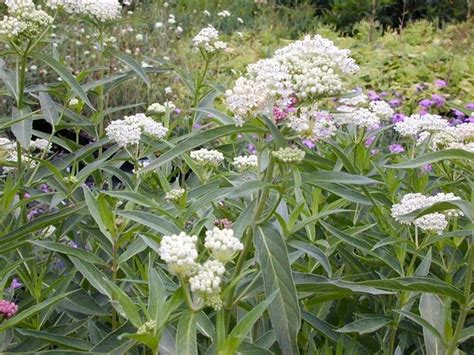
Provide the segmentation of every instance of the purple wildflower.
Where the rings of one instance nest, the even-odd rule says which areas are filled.
[[[401,153],[405,151],[402,145],[398,144],[391,144],[389,147],[389,151],[392,153]]]
[[[465,118],[465,114],[462,112],[456,109],[452,109],[453,114],[454,112],[455,117],[459,119],[463,119]]]
[[[436,79],[434,83],[436,87],[441,88],[445,87],[447,86],[447,82],[443,80],[439,79],[437,81]]]
[[[422,166],[422,170],[426,172],[428,172],[432,171],[432,165],[430,164],[425,164]]]
[[[13,279],[10,286],[13,289],[17,289],[23,286],[18,280],[17,278],[13,278]]]
[[[431,107],[433,104],[434,103],[430,100],[428,99],[424,99],[419,102],[419,106],[426,109],[427,108]]]
[[[442,107],[445,103],[446,100],[445,99],[442,95],[437,94],[433,94],[432,97],[432,104],[433,102],[436,106],[437,107]]]
[[[381,99],[380,95],[375,92],[376,91],[368,91],[367,95],[371,101],[377,101]]]
[[[390,107],[395,108],[399,107],[401,104],[401,100],[399,98],[396,98],[389,100],[389,102],[388,102],[390,106]]]
[[[465,108],[470,110],[474,110],[474,102],[472,102],[467,104],[466,103]]]
[[[375,140],[375,136],[370,136],[372,137],[367,138],[364,143],[366,147],[368,147],[372,145],[372,144]]]
[[[313,141],[309,139],[306,139],[302,140],[302,143],[307,147],[310,149],[314,149],[315,147],[315,145]]]
[[[256,153],[256,149],[254,145],[252,144],[248,144],[247,146],[247,150],[248,150],[250,154],[254,154]]]
[[[392,117],[392,123],[394,124],[396,123],[406,121],[404,120],[408,117],[402,113],[395,113]]]

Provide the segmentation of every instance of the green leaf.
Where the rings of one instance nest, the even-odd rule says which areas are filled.
[[[407,311],[399,310],[394,310],[394,312],[398,313],[416,323],[423,328],[428,330],[444,345],[442,346],[446,346],[446,344],[442,336],[437,329],[424,319],[418,315],[415,314]]]
[[[89,263],[83,261],[75,257],[71,256],[70,255],[70,259],[76,268],[84,277],[96,290],[105,295],[109,296],[111,298],[109,290],[105,287],[104,283],[105,275],[101,272],[93,265]]]
[[[197,348],[196,329],[196,316],[194,312],[190,311],[184,311],[179,320],[177,328],[176,341],[176,346],[178,354],[194,355],[198,354]]]
[[[97,264],[105,265],[105,262],[100,258],[94,254],[82,249],[78,248],[71,247],[66,245],[54,242],[48,241],[29,241],[30,243],[49,250],[57,252],[57,253],[69,255],[78,257],[85,261],[90,263]]]
[[[316,185],[319,183],[332,183],[345,184],[360,185],[376,184],[380,183],[376,180],[365,177],[366,176],[355,175],[339,171],[317,171],[315,172],[302,174],[303,180],[308,183]]]
[[[112,244],[113,242],[113,237],[110,230],[107,225],[108,224],[106,220],[108,218],[104,218],[103,211],[100,207],[97,199],[92,193],[84,183],[83,187],[84,197],[91,216],[93,217],[103,235],[107,237]]]
[[[390,165],[386,165],[387,168],[396,169],[407,169],[416,168],[422,166],[426,164],[433,163],[440,161],[451,160],[474,160],[474,153],[465,150],[459,149],[448,149],[435,152],[428,153],[406,162]]]
[[[25,149],[29,149],[32,135],[32,126],[31,109],[27,106],[26,106],[20,110],[15,107],[12,107],[12,120],[17,122],[11,126],[11,130],[17,140],[21,145]]]
[[[257,228],[254,235],[254,242],[258,262],[261,268],[264,284],[265,294],[267,298],[276,291],[276,297],[269,308],[270,317],[278,342],[283,353],[288,354],[298,354],[298,349],[296,339],[301,324],[299,304],[294,283],[286,246],[282,236],[271,225],[266,225]]]
[[[179,234],[181,230],[177,226],[166,219],[157,215],[145,212],[139,211],[118,211],[117,214],[128,219],[136,222],[140,224],[148,227],[162,234],[169,235],[175,234]]]
[[[35,57],[44,62],[54,70],[62,79],[66,83],[67,83],[77,96],[93,110],[95,110],[86,93],[81,86],[74,77],[68,70],[65,66],[51,56],[49,55],[37,52],[33,52],[31,56]]]
[[[330,277],[332,273],[330,262],[327,257],[322,250],[315,246],[305,242],[299,241],[294,240],[287,243],[292,247],[302,251],[313,258],[320,263],[323,268]]]
[[[226,346],[228,350],[232,353],[236,352],[235,351],[242,342],[247,333],[251,330],[254,325],[277,296],[277,289],[271,295],[250,310],[237,324],[232,330],[226,339]]]
[[[150,85],[150,81],[148,76],[140,64],[136,62],[136,60],[131,56],[125,53],[117,51],[111,51],[112,55],[116,58],[121,62],[126,65],[137,74],[144,83],[149,87]]]
[[[364,318],[356,320],[348,324],[341,328],[336,330],[337,332],[344,333],[349,333],[356,332],[360,334],[365,334],[373,332],[383,327],[391,322],[392,320],[388,318],[384,317],[370,317],[368,318]]]
[[[443,281],[434,278],[426,277],[400,277],[398,278],[380,280],[370,280],[361,282],[361,284],[396,291],[412,291],[432,293],[452,298],[462,305],[465,301],[463,293],[457,288]]]
[[[25,310],[20,310],[14,317],[7,320],[0,324],[0,332],[4,331],[11,328],[17,324],[56,303],[68,296],[72,294],[77,291],[73,291],[65,293],[52,297],[40,303]]]
[[[152,319],[156,321],[158,325],[162,324],[164,325],[166,321],[164,318],[165,313],[166,291],[164,284],[158,273],[155,269],[150,266],[148,272],[148,286],[149,290],[148,303],[148,311]]]
[[[69,336],[65,336],[57,334],[50,333],[45,331],[29,330],[25,329],[16,329],[21,334],[29,338],[34,338],[44,340],[50,344],[57,345],[64,347],[68,349],[79,350],[89,350],[92,348],[93,344],[82,340],[73,338]]]
[[[58,113],[56,105],[48,93],[46,92],[41,91],[39,94],[39,100],[44,119],[53,126],[53,128],[59,123],[60,119],[59,113]]]
[[[245,125],[241,127],[233,125],[220,126],[222,127],[213,128],[203,132],[197,133],[199,134],[189,136],[189,138],[167,151],[158,158],[152,161],[149,165],[142,169],[143,172],[150,171],[155,169],[170,161],[184,153],[194,148],[198,147],[211,141],[229,135],[239,133],[265,133],[265,129],[250,125]]]
[[[121,306],[117,310],[120,314],[130,321],[137,329],[142,325],[142,321],[140,315],[138,311],[138,307],[134,304],[128,295],[117,285],[110,280],[104,277],[103,279],[104,285],[108,290],[109,294],[111,295],[112,305],[116,308],[116,301]]]
[[[343,333],[342,334],[337,332],[333,329],[333,326],[321,319],[310,313],[306,311],[302,311],[302,319],[312,327],[319,332],[337,344],[342,344],[344,347],[344,354],[368,354],[372,353],[369,351],[355,339],[354,339]]]

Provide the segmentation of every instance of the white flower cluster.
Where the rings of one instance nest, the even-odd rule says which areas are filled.
[[[340,98],[339,101],[341,104],[351,106],[357,106],[361,104],[366,104],[368,101],[368,96],[362,93],[358,93],[354,91],[355,96],[347,97]]]
[[[165,200],[173,202],[176,202],[180,200],[181,198],[185,193],[186,192],[185,189],[181,188],[177,188],[170,191],[165,194]]]
[[[450,125],[449,121],[437,115],[426,114],[422,115],[414,114],[402,121],[397,123],[394,128],[401,136],[411,136],[415,138],[418,144],[428,143],[429,148],[433,150],[446,149],[461,149],[474,152],[474,123],[470,122],[463,123],[455,126]]]
[[[391,213],[392,217],[400,223],[403,224],[412,224],[409,220],[403,218],[403,216],[411,213],[417,210],[426,208],[440,202],[460,200],[460,198],[451,193],[439,193],[433,196],[426,196],[420,193],[410,193],[405,195],[404,195],[400,202],[392,206]],[[455,218],[463,215],[463,213],[455,208],[441,212],[431,213],[415,219],[413,222],[414,225],[425,231],[438,233],[439,235],[448,226],[448,222],[447,218]]]
[[[208,150],[204,148],[202,148],[202,149],[190,152],[190,157],[198,164],[202,166],[210,165],[211,166],[218,166],[224,159],[224,155],[220,152],[216,150]]]
[[[217,260],[207,260],[203,265],[199,265],[196,274],[189,279],[190,287],[192,292],[204,293],[211,294],[220,291],[221,281],[222,281],[221,277],[225,272],[225,267],[223,263]]]
[[[45,139],[37,139],[33,141],[31,141],[30,146],[31,148],[43,151],[47,150],[49,147],[49,141]]]
[[[186,275],[190,273],[195,265],[198,254],[196,245],[197,241],[197,236],[188,236],[185,232],[181,232],[179,235],[163,236],[160,244],[159,253],[160,256],[167,264],[169,271],[174,274]]]
[[[239,171],[243,171],[258,167],[258,159],[256,155],[250,155],[248,156],[244,156],[234,157],[232,165]]]
[[[387,120],[391,118],[394,113],[394,111],[388,103],[384,101],[373,101],[369,103],[369,107],[370,111],[374,113],[378,116],[383,120]]]
[[[81,15],[89,17],[101,22],[113,21],[121,17],[121,6],[118,0],[47,0],[46,5],[52,9],[63,8],[68,13]]]
[[[131,116],[126,116],[121,120],[116,120],[111,122],[106,129],[106,133],[110,140],[116,142],[119,146],[124,147],[130,145],[139,144],[142,133],[144,133],[157,138],[162,138],[167,134],[168,130],[160,123],[156,122],[151,118],[142,113]]]
[[[353,74],[359,69],[350,55],[350,51],[338,49],[331,41],[317,35],[313,37],[308,36],[285,47],[278,50],[272,58],[261,60],[247,68],[247,75],[238,79],[233,89],[226,92],[226,105],[234,114],[238,125],[244,120],[258,114],[267,113],[279,99],[292,97],[300,101],[308,97],[316,97],[338,93],[343,89],[341,74]]]
[[[288,164],[295,163],[301,163],[304,158],[305,154],[306,153],[302,150],[298,148],[292,148],[288,147],[286,148],[281,148],[277,151],[273,151],[272,154],[274,158],[278,161],[282,163]]]
[[[336,132],[337,128],[332,115],[325,111],[318,111],[316,107],[306,106],[308,107],[303,107],[299,110],[292,113],[288,116],[288,126],[297,132],[299,137],[304,139],[308,139],[313,142],[333,136]]]
[[[394,112],[390,105],[384,101],[374,101],[370,102],[368,107],[356,107],[359,105],[367,103],[366,102],[364,93],[354,97],[353,100],[343,99],[339,100],[345,104],[337,108],[338,113],[334,114],[335,121],[340,125],[347,124],[351,124],[371,130],[379,128],[382,121],[385,121],[391,117],[394,113]]]
[[[9,15],[5,15],[1,21],[0,19],[0,35],[4,35],[10,38],[14,38],[22,36],[28,37],[32,37],[37,35],[53,22],[53,18],[40,8],[35,7],[35,5],[32,0],[6,0],[5,3],[7,6]]]
[[[147,109],[147,112],[154,113],[165,113],[168,109],[168,111],[172,111],[177,108],[176,107],[171,101],[166,101],[164,104],[156,103],[151,104]]]
[[[227,44],[224,42],[219,40],[219,33],[212,25],[208,25],[208,26],[202,29],[192,40],[194,48],[200,48],[204,49],[207,53],[212,53],[219,50],[223,50],[227,48]]]
[[[231,260],[235,255],[238,251],[243,250],[243,245],[238,238],[234,237],[234,231],[231,229],[220,229],[214,226],[213,230],[206,232],[205,244],[203,245],[209,250],[210,250],[214,258],[222,262],[226,262]]]
[[[16,163],[18,158],[17,153],[17,146],[16,142],[4,137],[0,137],[0,160],[12,163]],[[31,154],[35,150],[49,152],[49,143],[47,139],[38,139],[30,141],[29,149]],[[28,152],[25,152],[22,157],[22,162],[30,167],[33,167],[38,163],[29,156]],[[13,167],[5,166],[2,167],[4,172],[8,172],[15,169]]]

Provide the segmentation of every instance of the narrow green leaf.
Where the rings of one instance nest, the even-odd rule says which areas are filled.
[[[166,219],[157,215],[145,212],[139,211],[119,211],[117,214],[128,219],[136,222],[140,224],[148,227],[162,234],[169,235],[175,234],[179,234],[180,230],[177,226]]]
[[[142,321],[137,307],[126,293],[117,285],[110,280],[104,277],[103,282],[104,287],[107,288],[112,300],[112,304],[122,316],[127,319],[137,328],[138,328],[142,325]],[[116,307],[116,303],[117,301],[120,307]]]
[[[320,263],[323,268],[330,277],[332,273],[330,262],[327,257],[322,250],[315,246],[305,242],[293,240],[287,243],[292,247],[302,251],[313,258]]]
[[[82,340],[73,338],[69,336],[65,336],[57,334],[50,333],[45,331],[29,330],[25,329],[18,329],[17,331],[21,334],[29,338],[29,339],[34,338],[44,340],[51,344],[60,346],[68,349],[75,350],[89,350],[92,348],[93,344]]]
[[[349,333],[356,332],[362,335],[376,331],[390,323],[392,320],[388,318],[384,317],[371,317],[367,318],[364,318],[356,320],[348,324],[341,328],[336,330],[336,332],[345,333]]]
[[[196,317],[194,312],[189,311],[185,311],[181,316],[178,322],[176,338],[176,346],[178,354],[194,355],[198,354],[197,348],[196,329]]]
[[[78,97],[80,97],[84,103],[85,103],[93,110],[95,110],[86,93],[81,86],[74,77],[68,70],[65,66],[51,56],[49,55],[37,52],[33,52],[31,56],[35,57],[44,62],[49,66],[61,77],[64,82],[68,84]]]
[[[66,245],[54,242],[48,241],[29,241],[30,243],[49,250],[54,251],[61,254],[69,255],[78,257],[85,261],[90,263],[97,264],[105,265],[105,262],[100,258],[94,254],[82,249],[78,248],[71,247]]]
[[[366,176],[355,175],[339,171],[315,171],[317,172],[303,174],[303,181],[308,183],[317,185],[319,183],[333,183],[355,185],[363,185],[376,184],[380,183],[376,180],[365,177]]]
[[[125,53],[117,51],[111,51],[113,56],[115,57],[121,62],[126,65],[137,74],[144,83],[149,87],[150,85],[150,81],[148,76],[140,64],[136,62],[136,60],[131,56]]]
[[[89,263],[83,261],[75,257],[71,256],[70,255],[70,259],[76,268],[84,277],[96,290],[105,295],[109,296],[111,299],[110,293],[104,284],[105,275],[101,272],[93,265]]]
[[[254,235],[254,241],[257,259],[262,271],[265,293],[267,298],[276,291],[276,297],[269,308],[270,317],[278,342],[283,353],[288,354],[298,354],[298,349],[296,339],[301,324],[299,304],[294,283],[286,246],[282,236],[275,229],[269,225],[265,225],[257,228]]]
[[[470,161],[474,160],[474,153],[466,150],[458,149],[447,149],[442,151],[431,152],[406,162],[390,165],[386,165],[387,168],[396,169],[408,169],[420,167],[426,164],[435,163],[439,161],[452,160],[466,160]]]
[[[47,92],[41,91],[39,94],[39,100],[40,104],[43,114],[43,118],[48,122],[54,127],[59,123],[60,119],[60,117],[56,107],[56,105],[50,96]]]
[[[21,145],[25,149],[29,149],[32,135],[32,126],[33,122],[31,116],[31,109],[27,106],[26,106],[20,110],[15,107],[12,107],[12,120],[18,122],[10,126],[11,130],[17,140]]]

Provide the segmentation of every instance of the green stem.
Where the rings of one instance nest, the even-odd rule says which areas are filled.
[[[472,307],[469,306],[470,300],[471,287],[474,265],[474,243],[471,243],[469,248],[468,255],[468,259],[467,268],[465,276],[464,295],[464,302],[460,306],[460,313],[455,330],[454,334],[447,352],[448,355],[453,355],[457,349],[457,344],[465,323],[467,315]]]
[[[115,285],[117,282],[118,264],[117,259],[118,261],[117,252],[117,248],[115,242],[112,247],[112,265],[111,269],[112,273],[112,281]],[[114,307],[112,307],[112,330],[118,329],[117,328],[117,319],[118,321],[117,313]]]
[[[187,304],[189,309],[193,312],[196,312],[197,309],[196,309],[192,300],[192,296],[191,295],[188,287],[187,284],[182,276],[178,276],[180,282],[184,292],[186,304]]]

